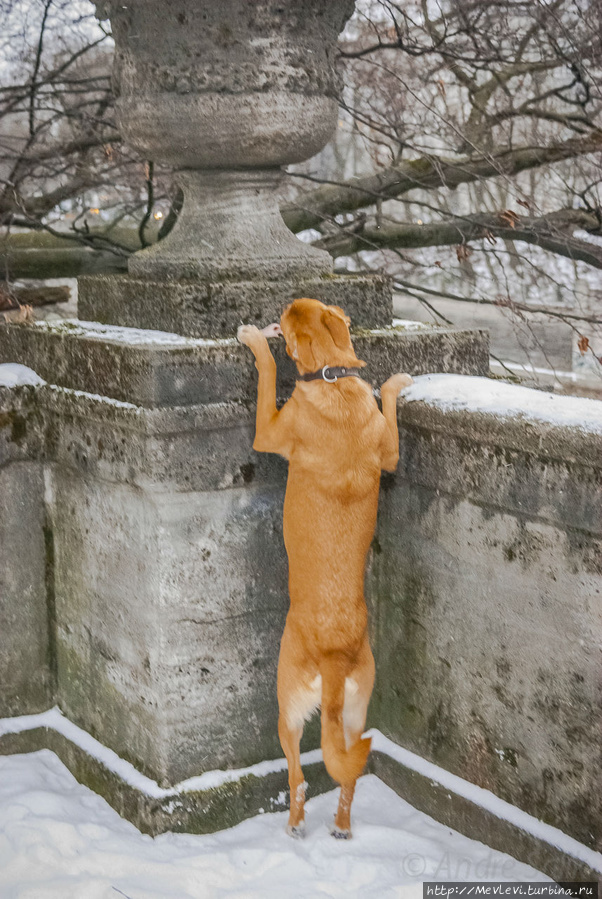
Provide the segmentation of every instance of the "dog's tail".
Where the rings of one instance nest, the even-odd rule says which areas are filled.
[[[325,766],[332,778],[342,785],[354,782],[364,769],[371,746],[371,738],[361,738],[348,748],[346,747],[343,722],[343,713],[345,694],[345,678],[348,665],[345,655],[339,653],[331,653],[324,657],[320,665],[322,680],[321,725],[321,742]]]

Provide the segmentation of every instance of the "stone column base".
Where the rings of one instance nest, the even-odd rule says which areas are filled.
[[[358,276],[326,275],[318,278],[270,281],[265,280],[208,282],[199,280],[157,281],[126,275],[99,275],[80,278],[78,308],[80,319],[130,327],[160,330],[195,337],[234,337],[240,323],[251,323],[263,326],[279,319],[284,306],[296,298],[307,297],[318,299],[328,304],[341,306],[350,317],[354,328],[370,328],[390,326],[393,315],[391,287],[388,279],[375,275]]]

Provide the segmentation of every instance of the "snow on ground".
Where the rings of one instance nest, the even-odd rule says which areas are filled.
[[[152,839],[118,816],[103,799],[77,782],[52,752],[45,750],[30,754],[0,757],[0,894],[3,899],[191,899],[312,899],[318,897],[361,899],[421,899],[424,880],[495,881],[550,881],[533,869],[453,831],[412,808],[372,774],[359,780],[353,811],[354,838],[346,843],[332,839],[327,830],[335,811],[337,791],[310,800],[307,807],[307,837],[296,841],[284,834],[287,812],[260,815],[231,829],[212,835],[164,834]]]
[[[407,401],[422,401],[445,411],[464,410],[493,414],[506,418],[515,417],[562,426],[575,427],[591,433],[602,433],[602,402],[598,400],[571,396],[562,396],[488,378],[449,374],[432,374],[415,377],[413,384],[402,392],[402,397]]]

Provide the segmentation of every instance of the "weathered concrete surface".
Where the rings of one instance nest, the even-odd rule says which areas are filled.
[[[48,623],[53,616],[52,599],[52,546],[46,527],[44,502],[43,435],[33,387],[0,388],[0,716],[32,713],[46,709],[52,701],[55,669]]]
[[[217,340],[194,340],[166,334],[159,340],[149,332],[67,321],[58,323],[40,323],[33,326],[13,326],[0,333],[0,361],[16,358],[35,368],[41,376],[57,385],[83,390],[150,408],[232,402],[253,403],[256,395],[256,369],[249,361],[248,350],[233,338]],[[414,375],[439,370],[463,374],[486,374],[488,369],[488,342],[486,333],[425,326],[422,330],[400,327],[371,332],[365,330],[354,333],[354,344],[359,357],[367,363],[362,376],[377,387],[395,371],[405,371]],[[290,395],[295,385],[296,369],[286,354],[283,340],[272,339],[270,343],[278,365],[278,391],[280,396]]]
[[[201,771],[221,767],[237,767],[279,755],[276,724],[275,673],[278,645],[286,613],[286,570],[279,525],[282,492],[253,489],[172,495],[152,493],[77,477],[65,469],[55,469],[53,525],[57,547],[56,572],[58,695],[61,708],[73,720],[162,784],[174,784]]]
[[[281,277],[275,280],[267,277],[250,280],[195,280],[163,281],[125,275],[107,275],[78,279],[78,313],[81,318],[130,327],[150,328],[196,337],[233,337],[242,322],[263,326],[279,319],[284,307],[296,297],[314,297],[326,303],[342,306],[352,319],[353,327],[384,327],[390,325],[392,318],[391,288],[387,279],[379,276],[367,276]]]
[[[600,848],[602,837],[602,674],[602,455],[599,435],[567,428],[468,412],[445,412],[418,402],[400,407],[401,451],[400,472],[383,483],[371,589],[377,609],[377,684],[374,714],[382,729],[397,742],[554,825],[591,847]]]
[[[275,674],[278,643],[286,612],[286,564],[281,535],[281,512],[286,469],[276,461],[256,466],[252,449],[252,415],[234,405],[152,410],[46,387],[45,406],[50,413],[49,450],[52,458],[47,495],[55,547],[55,582],[57,621],[58,698],[61,708],[73,720],[161,783],[173,784],[200,771],[217,767],[246,765],[278,754],[275,694]]]

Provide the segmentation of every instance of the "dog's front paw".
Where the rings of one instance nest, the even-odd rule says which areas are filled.
[[[243,344],[251,348],[255,347],[265,339],[264,335],[262,333],[255,325],[243,324],[238,328],[237,335],[237,339]]]
[[[267,338],[272,337],[282,336],[282,332],[280,324],[278,322],[274,322],[265,327],[261,329],[261,333]]]
[[[391,376],[382,386],[381,391],[381,395],[385,392],[393,393],[396,396],[405,388],[413,384],[413,379],[408,374],[402,373],[398,373]]]

